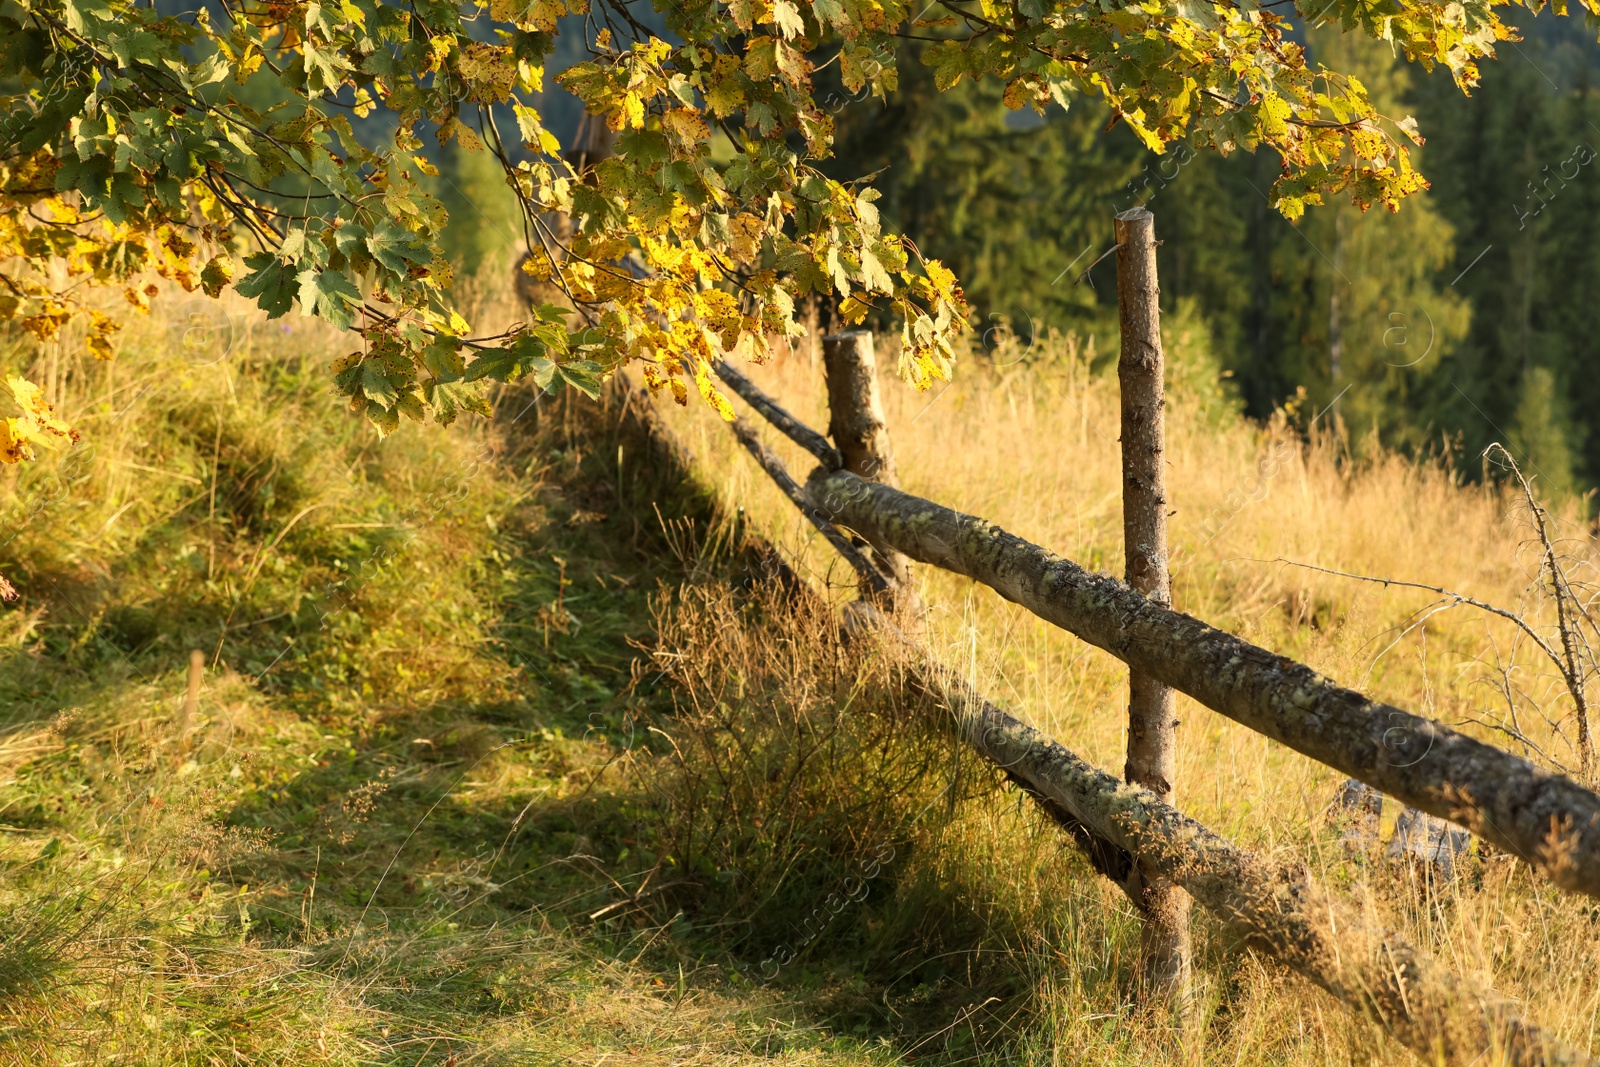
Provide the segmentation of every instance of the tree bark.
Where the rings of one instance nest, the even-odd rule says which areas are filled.
[[[1153,214],[1136,207],[1116,216],[1117,279],[1121,341],[1119,367],[1125,559],[1125,579],[1132,589],[1154,603],[1171,606],[1167,537],[1168,502],[1165,487],[1164,374]],[[1171,1002],[1183,1014],[1189,1013],[1191,977],[1189,904],[1186,893],[1148,863],[1138,861],[1130,891],[1143,914],[1139,982],[1148,995]],[[1128,737],[1124,780],[1146,788],[1165,803],[1174,801],[1176,757],[1175,692],[1141,670],[1129,671]]]
[[[879,395],[872,332],[861,330],[830,335],[822,341],[830,415],[829,434],[842,459],[844,469],[867,480],[890,486],[898,486],[897,472]],[[877,564],[895,588],[894,598],[900,607],[913,601],[910,568],[904,555],[868,536]]]
[[[188,734],[198,710],[199,698],[206,662],[205,652],[194,648],[189,655],[186,691],[176,719],[176,733],[178,741],[178,759],[180,763],[190,747]]]
[[[857,330],[824,337],[824,356],[830,417],[829,434],[843,458],[844,468],[868,480],[891,486],[898,486],[897,473],[885,423],[878,387],[873,339],[871,331]]]
[[[827,518],[924,562],[982,581],[1002,596],[1242,724],[1423,811],[1458,824],[1539,868],[1561,887],[1600,898],[1600,797],[1569,779],[1445,726],[1341,687],[1304,666],[1143,597],[1109,576],[1097,575],[982,520],[843,472],[816,471],[808,482],[807,497]]]

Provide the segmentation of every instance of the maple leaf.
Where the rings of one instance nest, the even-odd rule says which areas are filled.
[[[805,31],[804,23],[798,7],[790,0],[774,0],[772,6],[773,16],[771,21],[777,26],[785,38],[791,39],[803,35]]]
[[[424,383],[424,394],[428,403],[435,409],[437,421],[448,426],[463,411],[486,417],[491,414],[491,407],[475,385],[463,382],[430,381]]]
[[[21,377],[7,376],[4,383],[4,394],[0,394],[0,462],[14,463],[35,458],[34,445],[56,450],[79,441],[78,433],[54,415],[53,409],[38,387]]]
[[[696,385],[701,395],[725,421],[732,422],[736,420],[737,415],[731,403],[716,387],[711,377],[712,373],[710,365],[704,358],[697,360],[695,372]]]
[[[598,399],[603,381],[603,368],[598,364],[590,360],[576,360],[568,363],[556,365],[556,374],[567,383],[583,392],[591,398]]]
[[[524,334],[512,342],[497,348],[482,350],[466,370],[465,378],[466,382],[475,382],[486,378],[503,382],[514,382],[531,373],[535,382],[541,389],[549,386],[555,374],[555,363],[547,357],[544,341],[530,334]]]
[[[263,252],[248,257],[244,263],[253,270],[235,285],[236,291],[248,298],[255,299],[271,320],[281,316],[293,306],[297,284],[293,265],[281,261],[275,254]]]
[[[375,232],[366,238],[365,244],[373,259],[387,270],[398,275],[405,275],[413,264],[428,263],[433,257],[432,251],[410,231],[388,220],[380,222]]]
[[[340,329],[350,328],[354,320],[354,309],[361,304],[361,293],[342,271],[309,269],[297,274],[298,294],[303,316],[317,315]]]
[[[219,255],[211,258],[202,270],[200,282],[203,290],[210,297],[217,298],[232,278],[233,266],[231,256]]]

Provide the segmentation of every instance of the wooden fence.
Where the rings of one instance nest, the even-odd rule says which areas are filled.
[[[1187,1009],[1187,904],[1181,893],[1152,901],[1151,883],[1181,888],[1243,943],[1267,952],[1387,1029],[1398,1040],[1438,1063],[1600,1064],[1550,1039],[1507,1002],[1470,986],[1391,932],[1371,927],[1358,905],[1320,886],[1306,869],[1273,867],[1186,816],[1169,803],[1171,782],[1119,781],[995,706],[938,663],[896,624],[909,593],[909,560],[965,575],[1129,664],[1131,678],[1181,691],[1235,721],[1432,815],[1457,823],[1539,870],[1564,889],[1600,898],[1600,796],[1568,779],[1434,721],[1339,686],[1307,667],[1170,608],[1162,581],[1144,582],[1146,592],[1079,566],[986,522],[894,488],[892,453],[878,404],[870,335],[859,332],[826,339],[832,441],[802,423],[728,364],[717,373],[750,407],[820,462],[802,487],[744,419],[732,424],[737,439],[858,573],[864,597],[886,606],[879,637],[905,647],[916,683],[950,710],[952,724],[974,749],[1025,787],[1086,851],[1097,870],[1122,886],[1158,934],[1144,939],[1149,988],[1173,997],[1179,1013]],[[1138,210],[1117,217],[1123,316],[1123,443],[1144,449],[1124,462],[1126,510],[1161,505],[1161,368],[1152,217]],[[1130,554],[1130,569],[1165,564],[1165,532],[1130,518],[1124,529],[1147,540]],[[1159,703],[1141,708],[1135,680],[1129,732],[1163,728]]]

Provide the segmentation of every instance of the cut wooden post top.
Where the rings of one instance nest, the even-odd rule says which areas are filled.
[[[822,340],[830,416],[829,434],[842,456],[845,469],[871,480],[891,485],[898,484],[892,447],[889,440],[878,385],[872,332],[864,330],[854,330],[827,336]]]

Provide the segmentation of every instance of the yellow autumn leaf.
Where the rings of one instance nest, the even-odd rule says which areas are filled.
[[[662,118],[662,127],[688,144],[698,144],[710,138],[709,128],[699,112],[691,108],[682,107],[669,110]]]
[[[773,5],[771,21],[775,24],[786,39],[791,39],[801,36],[804,32],[804,24],[798,7],[790,0],[777,0]]]
[[[956,276],[937,259],[930,259],[923,262],[925,272],[928,279],[938,293],[942,296],[948,296],[956,283]]]
[[[429,61],[426,68],[430,71],[438,71],[444,63],[452,47],[452,39],[447,36],[441,35],[433,38],[429,43]]]
[[[120,324],[103,313],[96,310],[90,310],[90,326],[85,340],[89,353],[99,360],[109,360],[114,358],[115,350],[111,339],[113,334],[120,329]]]
[[[7,376],[5,384],[11,402],[0,406],[0,410],[5,410],[5,417],[0,418],[0,462],[14,463],[35,458],[34,444],[54,450],[76,442],[80,437],[68,424],[56,417],[51,406],[37,386],[21,377]]]
[[[718,413],[727,422],[735,421],[737,415],[728,399],[717,390],[712,380],[710,364],[702,358],[696,361],[695,379],[701,395]]]

